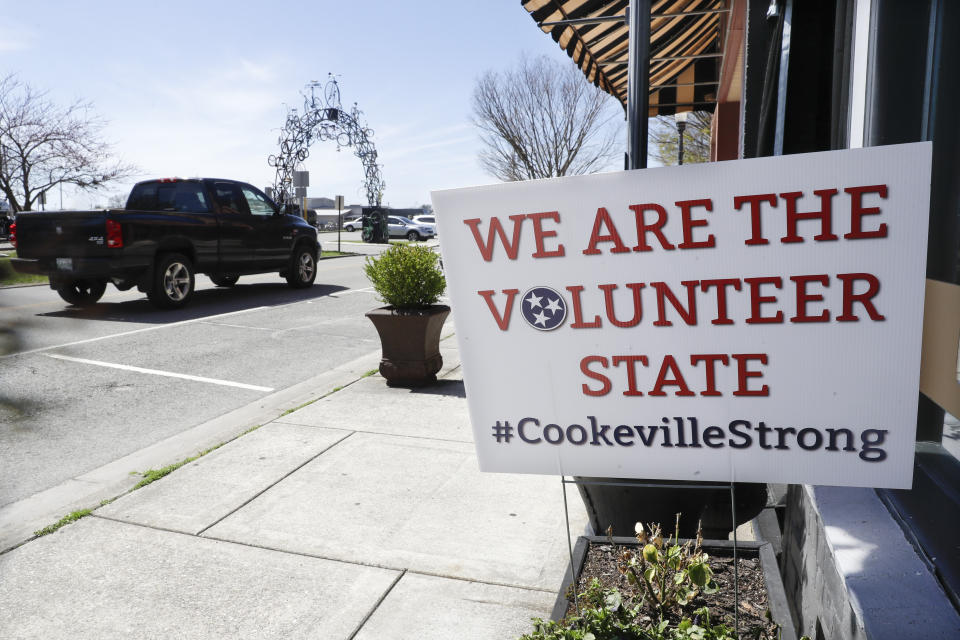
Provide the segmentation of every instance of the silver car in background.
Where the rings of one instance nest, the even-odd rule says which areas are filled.
[[[392,238],[404,237],[411,241],[425,240],[434,237],[436,234],[434,225],[428,224],[421,224],[404,217],[392,215],[388,217],[388,226],[389,236]]]

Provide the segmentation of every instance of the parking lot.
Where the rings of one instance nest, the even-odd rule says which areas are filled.
[[[12,353],[0,357],[0,398],[4,398],[0,423],[0,508],[57,486],[77,476],[179,434],[226,413],[255,403],[380,347],[375,331],[363,313],[379,305],[362,272],[363,257],[355,256],[321,261],[317,285],[305,290],[292,290],[275,274],[245,277],[232,289],[215,288],[203,275],[198,277],[195,297],[187,308],[170,312],[158,311],[137,291],[120,292],[110,287],[100,304],[86,310],[70,307],[45,285],[4,289],[0,321],[16,325],[19,343]]]

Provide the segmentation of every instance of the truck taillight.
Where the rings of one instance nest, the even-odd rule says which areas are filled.
[[[12,223],[9,228],[8,236],[11,243],[14,249],[18,248],[17,247],[16,228],[16,223]]]
[[[123,247],[123,240],[121,224],[115,220],[107,219],[106,222],[106,243],[108,248],[119,248]]]

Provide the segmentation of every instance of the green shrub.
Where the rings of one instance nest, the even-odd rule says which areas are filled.
[[[664,538],[659,524],[649,525],[649,532],[638,522],[636,526],[636,537],[639,544],[640,554],[628,550],[621,559],[621,569],[630,583],[645,593],[648,606],[653,609],[661,621],[672,611],[681,612],[683,607],[691,603],[699,591],[708,594],[717,593],[718,586],[712,578],[713,572],[708,563],[709,556],[701,550],[702,536],[698,526],[696,541],[679,544],[679,514],[677,514],[676,530],[673,537]]]
[[[399,309],[422,309],[436,303],[446,288],[446,281],[439,267],[439,256],[428,247],[423,245],[394,245],[377,257],[368,257],[364,270],[378,295],[386,304]]]

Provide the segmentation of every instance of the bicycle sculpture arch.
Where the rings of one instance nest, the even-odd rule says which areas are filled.
[[[307,85],[310,91],[309,96],[303,91],[304,103],[302,116],[295,108],[289,110],[279,138],[280,153],[268,158],[269,165],[275,167],[274,196],[278,202],[291,202],[295,198],[292,190],[294,170],[309,157],[309,145],[315,141],[336,141],[338,151],[343,147],[353,147],[355,154],[363,163],[368,205],[379,207],[385,186],[377,160],[377,152],[372,141],[373,131],[360,122],[361,113],[355,102],[349,112],[342,108],[337,80],[331,75],[325,85],[322,100],[315,94],[321,83],[314,81]]]

